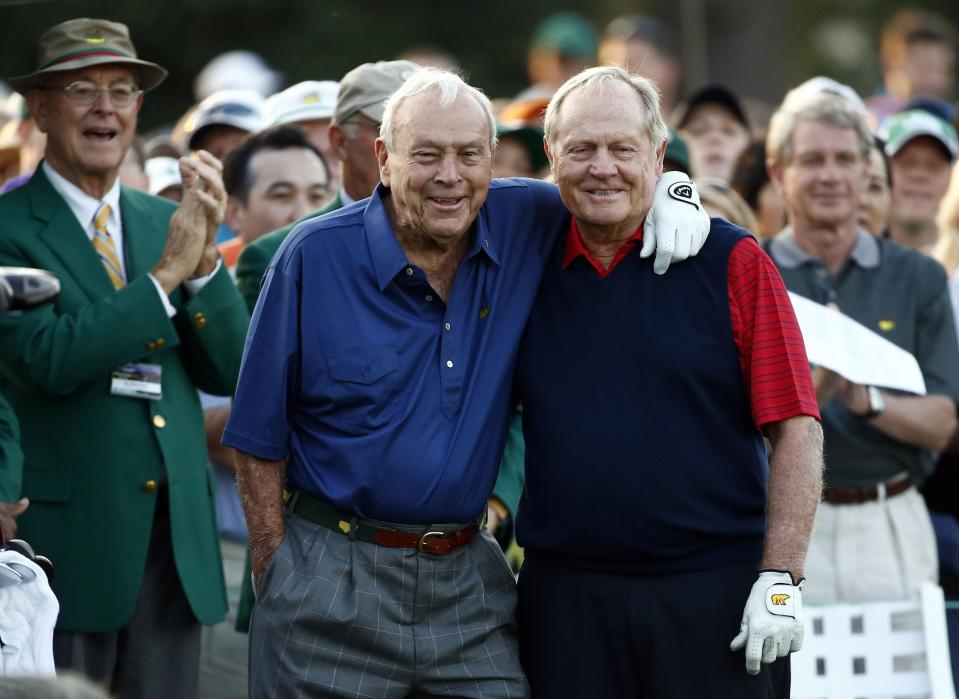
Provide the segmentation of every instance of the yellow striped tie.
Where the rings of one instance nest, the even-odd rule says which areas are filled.
[[[97,212],[94,219],[95,232],[93,242],[95,248],[114,287],[118,289],[122,288],[125,284],[124,274],[113,238],[107,228],[107,221],[111,211],[109,204],[103,203]]]

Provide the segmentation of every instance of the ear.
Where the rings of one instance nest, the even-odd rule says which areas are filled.
[[[346,142],[347,136],[342,126],[336,123],[331,123],[328,131],[330,146],[332,151],[340,161],[344,161],[348,159],[348,154],[346,150]]]
[[[664,169],[664,157],[666,148],[668,143],[668,138],[661,143],[661,144],[657,150],[656,155],[656,175],[657,179],[662,176]]]
[[[47,133],[48,129],[48,123],[47,118],[48,114],[45,96],[41,90],[33,89],[28,91],[25,99],[29,110],[38,129],[43,133]]]
[[[230,228],[239,235],[242,230],[245,220],[246,208],[241,200],[234,196],[230,195],[227,200],[227,204],[224,216],[225,221]]]
[[[767,170],[771,180],[779,189],[782,193],[782,186],[783,170],[782,166],[771,158],[768,158],[766,162]]]
[[[556,179],[555,166],[556,166],[554,154],[550,147],[548,142],[544,134],[543,141],[543,147],[548,161],[550,173],[554,182]]]
[[[390,187],[390,179],[389,156],[388,152],[381,138],[377,138],[374,143],[374,150],[379,165],[380,179],[383,185],[388,188]]]

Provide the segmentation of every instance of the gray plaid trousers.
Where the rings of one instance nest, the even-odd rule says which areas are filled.
[[[360,542],[294,515],[287,515],[287,534],[262,579],[250,631],[250,698],[403,698],[410,697],[527,698],[529,690],[519,662],[515,616],[516,596],[514,576],[493,537],[484,531],[468,545],[442,556]]]

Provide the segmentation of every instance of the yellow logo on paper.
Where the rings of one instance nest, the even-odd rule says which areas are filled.
[[[878,322],[878,326],[881,331],[887,332],[892,331],[895,327],[895,321],[890,319],[883,319]]]
[[[340,520],[338,524],[339,529],[344,533],[349,534],[351,527],[350,523],[344,520]]]
[[[775,606],[785,606],[787,601],[791,596],[787,594],[775,594],[771,596],[771,604]]]

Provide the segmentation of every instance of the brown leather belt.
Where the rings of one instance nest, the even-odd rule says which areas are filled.
[[[847,486],[831,486],[824,489],[823,500],[831,504],[860,504],[877,500],[883,497],[887,498],[906,492],[913,484],[911,478],[906,474],[901,474],[889,480],[872,485],[851,487]]]
[[[283,491],[284,502],[292,512],[342,535],[350,536],[354,539],[387,547],[416,549],[433,554],[446,554],[471,542],[480,530],[479,522],[454,530],[436,530],[425,526],[421,532],[405,532],[378,525],[371,522],[354,518],[339,512],[325,503],[300,491]]]

